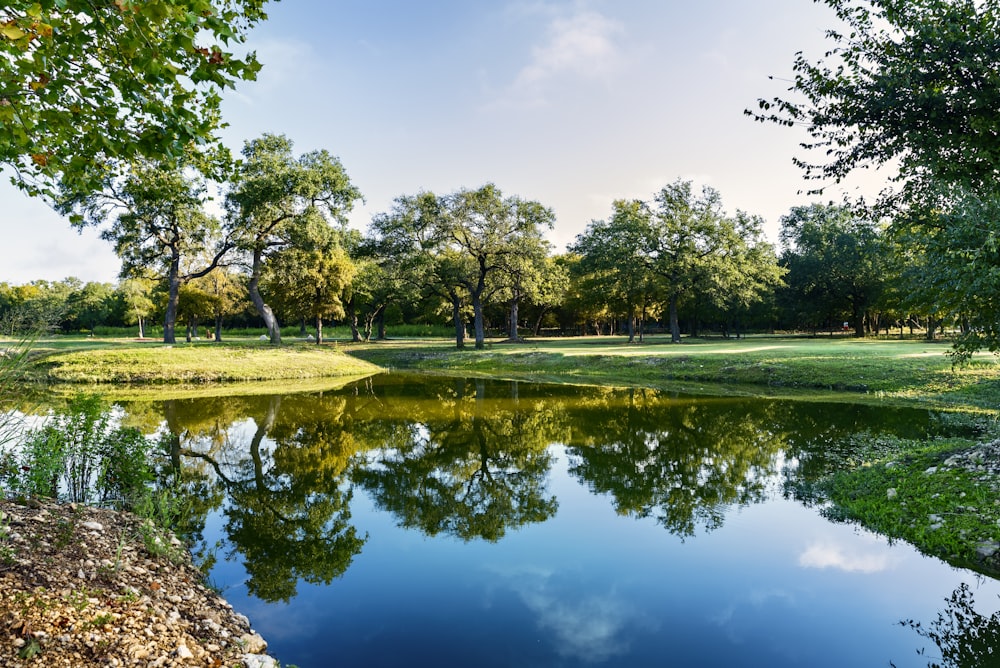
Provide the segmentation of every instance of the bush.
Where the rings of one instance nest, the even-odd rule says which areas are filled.
[[[12,495],[28,497],[38,496],[60,498],[68,501],[131,508],[148,492],[148,484],[155,478],[149,462],[152,446],[142,433],[135,429],[113,426],[110,408],[96,395],[79,395],[70,401],[65,411],[55,414],[46,425],[28,433],[16,454],[7,453],[0,470],[6,473],[6,479],[1,481]]]

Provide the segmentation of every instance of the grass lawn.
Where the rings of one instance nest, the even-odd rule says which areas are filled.
[[[298,343],[274,347],[258,340],[237,340],[223,343],[199,342],[164,345],[161,341],[116,339],[60,338],[36,341],[31,350],[28,379],[52,383],[151,384],[198,384],[268,380],[282,381],[364,375],[378,372],[379,368],[370,363],[344,354],[339,346]]]
[[[669,344],[669,339],[649,338],[642,344],[627,344],[625,337],[586,337],[567,339],[537,339],[521,344],[491,343],[485,351],[457,351],[450,342],[390,341],[344,347],[353,355],[387,368],[452,372],[590,384],[629,385],[664,387],[680,385],[708,390],[713,386],[739,386],[764,394],[795,394],[798,389],[893,400],[994,410],[1000,403],[1000,365],[991,354],[978,355],[962,368],[952,368],[948,342],[839,338],[776,337],[760,336],[737,340],[685,340],[679,344]]]

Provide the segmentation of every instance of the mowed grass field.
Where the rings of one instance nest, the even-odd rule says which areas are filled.
[[[799,390],[992,409],[1000,406],[1000,365],[992,354],[979,354],[963,366],[953,367],[949,343],[942,341],[752,336],[741,340],[686,339],[676,345],[663,338],[647,338],[643,344],[628,344],[624,337],[589,337],[533,340],[519,344],[493,342],[483,351],[456,351],[452,343],[393,341],[344,348],[356,356],[387,368],[452,372],[590,384],[631,385],[670,387],[680,384],[689,389],[707,389],[720,385],[745,387],[749,391],[770,394],[785,394]]]
[[[666,338],[648,337],[643,344],[628,344],[624,337],[539,338],[516,344],[490,341],[485,350],[456,350],[453,342],[441,339],[405,339],[356,344],[337,341],[318,346],[297,339],[275,348],[257,339],[234,339],[221,343],[199,341],[169,346],[150,340],[53,337],[33,342],[28,378],[43,382],[133,384],[198,384],[243,381],[322,378],[374,373],[381,369],[425,371],[543,381],[685,389],[699,391],[738,391],[774,395],[793,395],[804,391],[849,397],[936,404],[992,410],[1000,407],[1000,365],[992,354],[979,354],[965,365],[953,367],[948,341],[753,336],[742,339],[686,339],[675,345]]]
[[[161,342],[123,339],[56,338],[36,340],[32,345],[25,376],[29,380],[52,383],[131,384],[199,384],[256,381],[281,381],[365,375],[381,371],[376,365],[345,354],[337,345],[318,345],[301,342],[275,347],[255,339],[237,340],[222,343],[200,342],[165,345]]]

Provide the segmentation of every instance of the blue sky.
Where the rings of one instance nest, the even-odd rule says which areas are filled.
[[[561,251],[591,220],[606,218],[616,197],[646,198],[679,177],[718,189],[729,212],[739,209],[765,217],[769,236],[776,240],[779,216],[810,199],[796,193],[807,185],[791,161],[804,137],[801,131],[751,122],[742,112],[759,98],[782,94],[787,84],[767,77],[789,77],[796,50],[820,57],[827,46],[823,32],[834,24],[833,11],[811,0],[527,0],[360,0],[320,2],[285,1],[270,5],[270,19],[252,32],[249,43],[265,66],[258,79],[225,94],[223,113],[229,124],[222,137],[235,150],[263,132],[284,133],[294,141],[296,153],[323,148],[338,156],[367,201],[352,214],[352,223],[363,228],[374,214],[388,209],[394,197],[423,189],[443,193],[493,182],[506,193],[537,200],[554,209],[558,220],[548,239]],[[6,232],[0,251],[0,281],[21,283],[36,279],[115,280],[119,265],[109,246],[92,230],[80,235],[42,203],[26,197],[4,182],[0,187]],[[840,198],[836,188],[827,197]]]

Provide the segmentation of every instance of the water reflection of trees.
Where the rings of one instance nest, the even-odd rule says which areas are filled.
[[[343,573],[366,541],[350,523],[350,490],[346,487],[348,466],[356,448],[343,424],[345,400],[326,402],[322,416],[301,408],[296,401],[284,402],[277,396],[235,401],[224,400],[195,402],[166,402],[164,409],[169,430],[176,435],[185,434],[187,446],[203,445],[206,438],[213,444],[211,448],[181,447],[177,456],[207,464],[214,475],[211,491],[223,490],[229,501],[224,505],[225,529],[233,553],[241,554],[249,576],[248,591],[267,601],[288,600],[296,594],[297,582],[328,583]],[[244,419],[251,415],[255,428],[248,442],[233,442],[231,425]],[[229,408],[234,419],[229,428],[215,429],[224,423],[205,418],[213,402],[222,409]],[[193,499],[198,497],[196,490],[188,490]]]
[[[901,625],[910,627],[923,637],[934,642],[941,655],[940,660],[932,659],[928,662],[929,668],[980,668],[997,665],[1000,661],[1000,611],[988,617],[976,611],[973,598],[968,584],[962,583],[947,600],[945,609],[937,614],[937,618],[926,626],[919,621],[911,620],[902,621]],[[917,653],[926,657],[926,648],[919,648]]]
[[[570,471],[596,493],[609,493],[619,514],[654,518],[669,531],[680,536],[692,536],[699,526],[711,531],[722,525],[727,506],[749,504],[762,499],[784,442],[773,431],[773,404],[761,402],[748,406],[745,402],[674,400],[654,390],[635,389],[592,397],[574,416],[573,447],[569,449]]]
[[[428,533],[495,541],[517,528],[549,519],[557,510],[557,500],[546,488],[554,444],[566,444],[571,474],[596,494],[608,494],[619,514],[653,518],[680,537],[721,526],[727,507],[754,503],[766,495],[784,455],[792,459],[784,472],[789,479],[822,471],[827,466],[828,452],[874,424],[898,434],[920,431],[923,412],[892,413],[846,406],[735,399],[691,399],[655,390],[590,388],[479,380],[385,376],[325,392],[285,396],[227,397],[161,402],[155,410],[150,405],[129,407],[129,420],[152,425],[158,412],[169,430],[173,465],[195,511],[196,528],[213,508],[221,508],[231,551],[245,559],[251,592],[270,601],[294,597],[297,581],[328,582],[345,571],[366,540],[350,523],[353,486],[366,489],[377,506],[394,514],[401,525]]]
[[[553,459],[546,448],[559,437],[560,420],[557,406],[538,401],[521,403],[517,396],[517,383],[510,384],[508,397],[491,396],[487,405],[487,382],[482,380],[468,382],[459,379],[449,388],[436,394],[443,409],[426,416],[415,415],[413,421],[394,429],[394,436],[364,467],[356,468],[352,478],[370,493],[379,507],[395,513],[403,526],[417,528],[430,535],[445,533],[467,540],[481,538],[492,541],[500,539],[510,529],[545,520],[556,512],[557,500],[547,494],[545,483]]]

